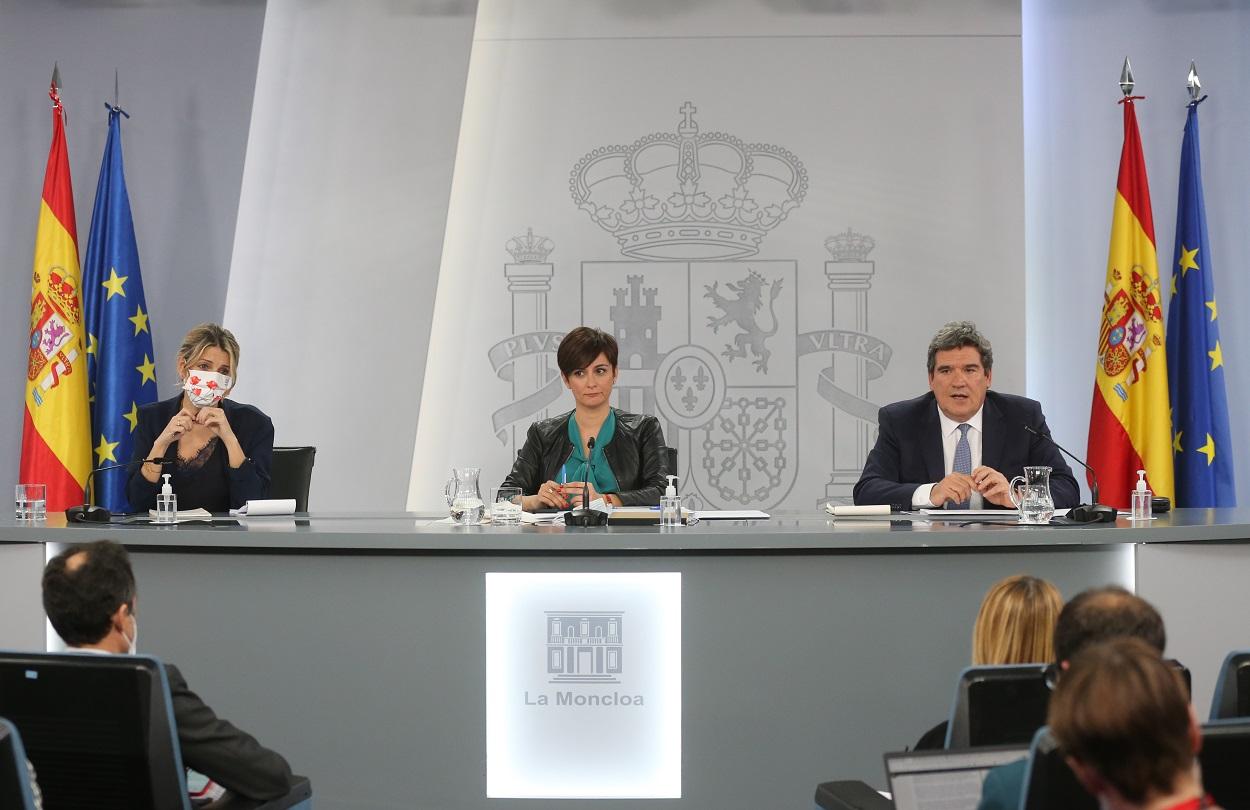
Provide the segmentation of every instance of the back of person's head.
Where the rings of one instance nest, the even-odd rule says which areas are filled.
[[[1167,643],[1163,619],[1150,603],[1118,586],[1108,586],[1084,591],[1073,598],[1061,609],[1055,629],[1054,648],[1056,662],[1068,661],[1090,644],[1122,637],[1137,638],[1152,646],[1161,655]]]
[[[979,666],[1048,662],[1051,654],[1055,627],[1062,605],[1062,598],[1057,588],[1046,580],[1026,575],[1016,575],[1002,579],[991,586],[983,599],[973,629],[973,664]]]
[[[133,614],[136,591],[135,579],[128,554],[122,546],[106,540],[68,548],[49,561],[43,574],[42,583],[43,606],[50,622],[62,639],[70,646],[80,646],[97,643],[108,634],[113,617],[120,606],[127,605]]]
[[[1068,670],[1058,682],[1050,702],[1048,723],[1054,736],[1088,790],[1101,795],[1110,787],[1131,803],[1140,804],[1150,797],[1165,797],[1175,789],[1179,778],[1191,772],[1200,737],[1189,706],[1186,688],[1177,670],[1162,660],[1157,648],[1139,638],[1123,637],[1087,646],[1074,657]]]

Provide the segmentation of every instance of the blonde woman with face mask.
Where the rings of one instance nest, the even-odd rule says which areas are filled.
[[[239,354],[238,342],[229,331],[217,324],[202,324],[189,331],[178,350],[177,369],[183,387],[178,396],[138,408],[132,461],[161,458],[165,463],[142,463],[129,474],[128,495],[132,511],[141,512],[153,508],[165,474],[169,474],[180,511],[199,508],[221,513],[242,506],[247,500],[266,498],[269,486],[274,432],[271,420],[257,408],[225,399],[235,385]]]

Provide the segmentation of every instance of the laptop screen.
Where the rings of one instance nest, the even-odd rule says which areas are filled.
[[[949,750],[891,753],[885,755],[885,767],[896,810],[974,810],[980,801],[982,783],[990,769],[1028,756],[1028,746],[1006,746],[959,750]]]

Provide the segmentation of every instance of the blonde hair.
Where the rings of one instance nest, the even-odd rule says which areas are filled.
[[[973,664],[977,666],[1050,662],[1055,627],[1062,605],[1062,598],[1057,588],[1046,580],[1026,575],[1015,575],[996,582],[986,593],[977,616],[972,635]]]
[[[178,357],[186,367],[190,367],[208,348],[216,348],[226,352],[230,361],[230,377],[236,377],[239,358],[239,344],[231,332],[218,324],[202,323],[192,328],[185,336],[178,350]]]

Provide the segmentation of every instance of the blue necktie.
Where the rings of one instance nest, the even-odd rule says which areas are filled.
[[[957,473],[972,474],[970,445],[967,438],[967,434],[970,428],[969,424],[961,424],[957,426],[960,436],[956,446],[953,461],[952,472]],[[969,509],[970,500],[957,503],[947,502],[947,508],[956,509]]]

